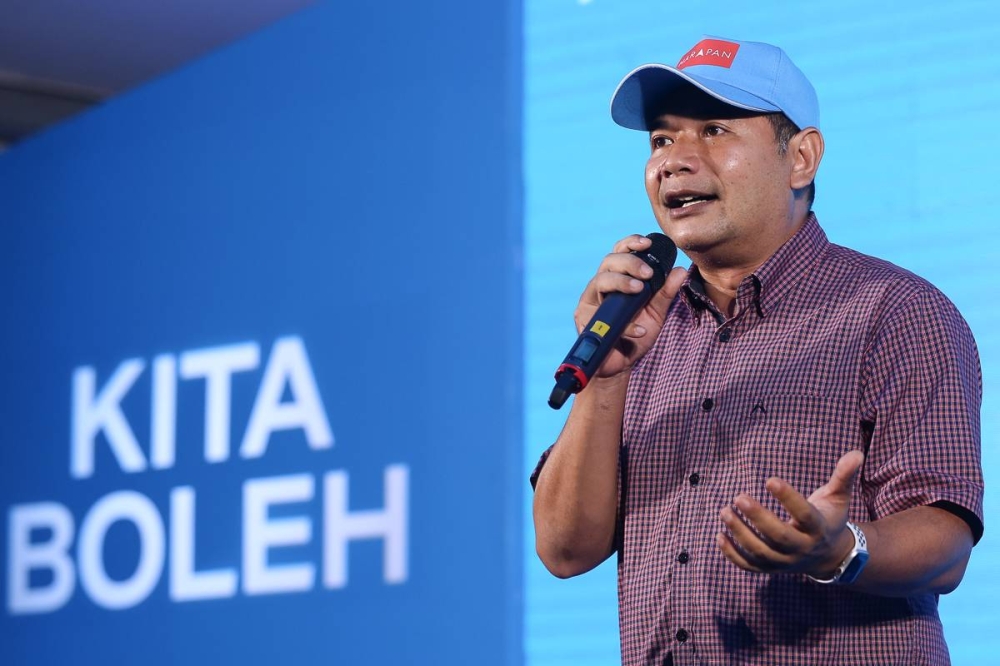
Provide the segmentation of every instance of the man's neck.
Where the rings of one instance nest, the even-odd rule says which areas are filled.
[[[739,285],[746,276],[751,274],[757,267],[756,265],[751,267],[729,268],[698,267],[703,281],[705,293],[727,319],[731,318],[737,314],[737,305],[736,296]]]
[[[693,262],[697,266],[703,282],[705,293],[728,320],[738,313],[737,292],[741,282],[769,259],[783,245],[802,228],[809,216],[809,210],[794,216],[796,220],[785,237],[777,239],[766,256],[731,258],[722,263],[709,255],[689,255]]]

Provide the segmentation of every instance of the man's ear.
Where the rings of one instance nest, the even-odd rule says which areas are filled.
[[[823,155],[825,146],[823,137],[819,130],[813,127],[809,127],[800,131],[789,142],[789,153],[793,159],[790,177],[790,189],[797,190],[807,187],[814,179]]]

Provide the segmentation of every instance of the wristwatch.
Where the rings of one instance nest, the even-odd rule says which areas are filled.
[[[853,548],[838,567],[830,579],[821,579],[809,576],[813,580],[819,583],[826,584],[836,583],[843,584],[853,583],[861,573],[869,558],[865,535],[857,525],[847,521],[846,526],[852,533],[855,541]]]

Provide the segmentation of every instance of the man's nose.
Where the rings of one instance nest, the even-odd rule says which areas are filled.
[[[696,141],[678,137],[672,144],[665,148],[657,168],[659,176],[664,178],[678,175],[696,173],[701,165],[701,158],[700,149]]]

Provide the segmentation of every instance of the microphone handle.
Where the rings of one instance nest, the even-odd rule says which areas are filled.
[[[551,392],[548,403],[553,409],[560,409],[571,394],[577,393],[584,388],[611,351],[634,317],[653,297],[653,286],[647,281],[640,292],[628,294],[616,292],[607,295],[556,372],[556,385]]]

